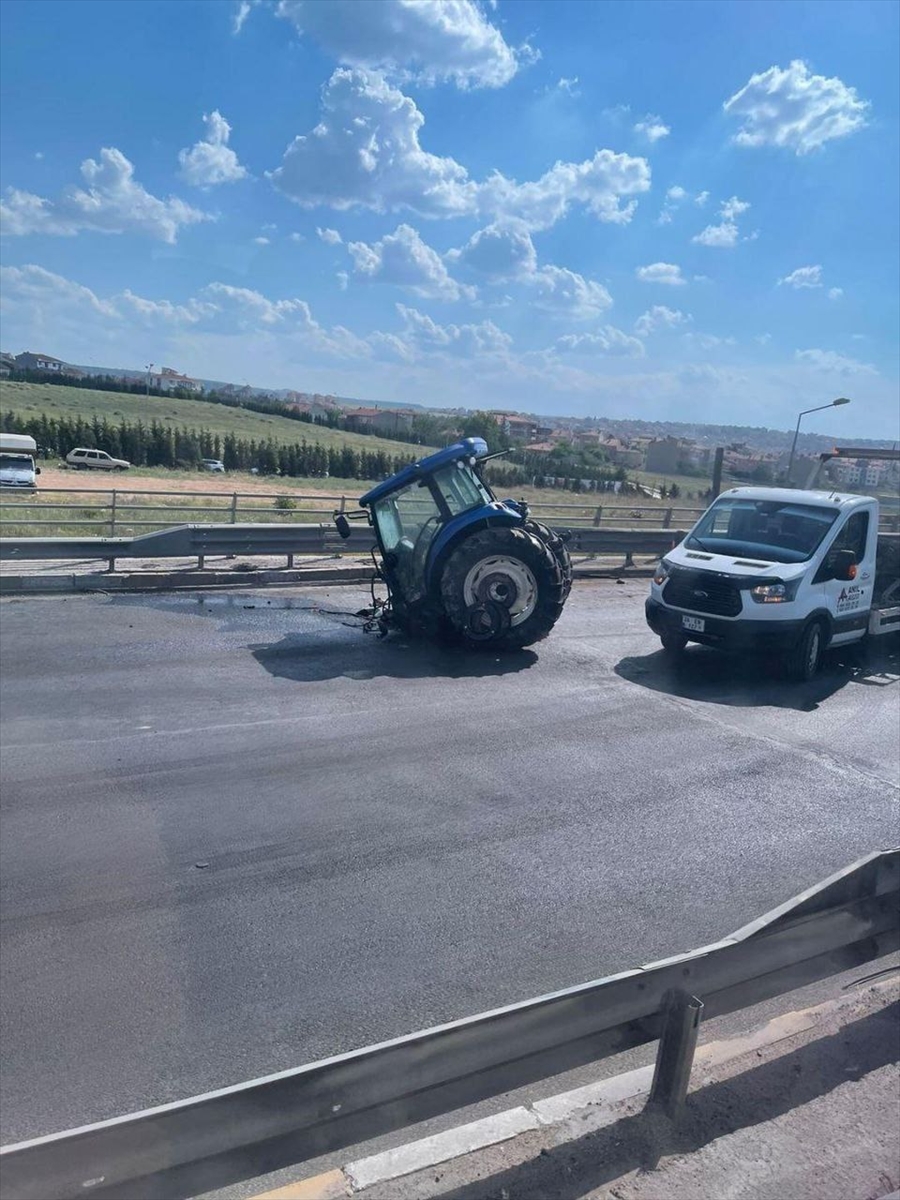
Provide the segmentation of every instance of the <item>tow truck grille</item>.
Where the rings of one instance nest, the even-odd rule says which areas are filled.
[[[662,594],[665,601],[670,606],[723,616],[737,616],[743,608],[740,593],[726,576],[705,572],[674,568],[664,586]]]

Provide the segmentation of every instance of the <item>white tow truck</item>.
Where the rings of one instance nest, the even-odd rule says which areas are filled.
[[[40,473],[40,468],[35,465],[34,457],[37,452],[36,442],[32,436],[0,432],[0,488],[35,490],[36,478]]]
[[[645,618],[670,655],[681,655],[689,642],[750,654],[769,653],[782,656],[791,677],[806,681],[816,675],[825,649],[900,630],[900,533],[879,532],[879,502],[874,497],[819,490],[738,486],[721,494],[680,543],[664,556],[651,583]]]

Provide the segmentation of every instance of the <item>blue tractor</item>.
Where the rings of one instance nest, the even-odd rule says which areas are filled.
[[[350,520],[357,516],[374,527],[380,554],[377,575],[387,587],[388,598],[376,606],[372,622],[384,633],[394,626],[409,634],[460,639],[465,644],[510,649],[521,648],[545,638],[561,614],[571,586],[571,563],[563,537],[531,518],[525,501],[498,500],[483,479],[482,465],[489,457],[487,444],[480,438],[466,438],[405,468],[361,496],[359,514],[335,513],[335,524],[343,537],[351,536]]]

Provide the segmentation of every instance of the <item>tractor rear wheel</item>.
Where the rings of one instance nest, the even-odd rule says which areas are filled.
[[[571,559],[564,539],[552,529],[540,522],[530,519],[523,527],[529,532],[533,534],[548,546],[556,559],[559,566],[563,582],[563,602],[567,599],[572,585],[572,568]]]
[[[451,555],[442,572],[440,590],[445,612],[455,630],[467,644],[515,650],[545,638],[561,614],[567,592],[559,561],[549,546],[537,536],[522,527],[484,529],[462,542]]]

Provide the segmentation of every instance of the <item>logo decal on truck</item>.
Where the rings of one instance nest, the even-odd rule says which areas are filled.
[[[862,589],[855,583],[842,588],[837,600],[836,608],[838,612],[843,612],[850,611],[859,607],[862,597]]]

